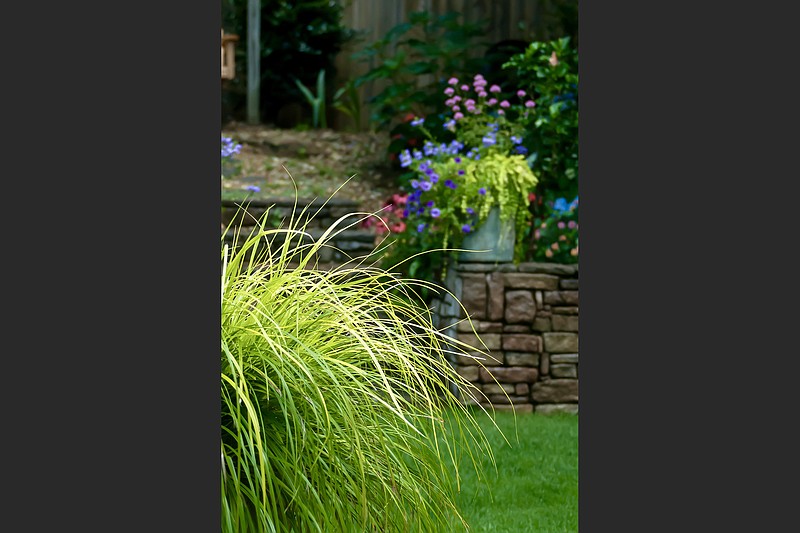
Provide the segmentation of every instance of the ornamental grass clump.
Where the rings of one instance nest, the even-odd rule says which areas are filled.
[[[367,213],[342,217],[316,242],[291,219],[288,229],[269,229],[262,220],[247,236],[236,236],[230,245],[223,240],[221,286],[222,528],[223,532],[437,532],[469,529],[454,502],[456,493],[463,488],[453,464],[472,464],[480,477],[481,463],[494,455],[464,398],[477,394],[446,360],[447,353],[486,352],[450,339],[432,326],[429,313],[402,296],[415,283],[371,266],[371,256],[326,271],[313,268],[316,255],[338,233],[360,223]]]

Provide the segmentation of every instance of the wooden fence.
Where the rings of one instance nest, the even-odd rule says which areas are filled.
[[[486,41],[494,43],[509,39],[528,41],[557,38],[569,34],[577,34],[577,0],[344,0],[343,23],[361,34],[363,40],[348,45],[336,58],[337,75],[334,81],[336,87],[340,87],[348,79],[354,78],[368,71],[374,64],[354,62],[351,58],[352,53],[384,36],[394,26],[407,21],[409,13],[425,10],[435,17],[450,12],[461,13],[461,23],[484,23],[487,28]],[[365,102],[382,89],[380,83],[364,85],[360,91],[361,101]],[[334,128],[341,129],[350,121],[337,112],[332,120]],[[360,129],[368,128],[369,107],[364,104]],[[476,54],[485,52],[476,49]]]

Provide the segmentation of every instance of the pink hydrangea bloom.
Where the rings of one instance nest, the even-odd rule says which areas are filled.
[[[494,84],[496,85],[492,85],[489,89],[490,92],[496,93],[501,91],[501,89],[498,85]]]
[[[465,116],[460,112],[456,112],[453,117],[455,120],[459,120],[463,118]]]
[[[493,98],[490,98],[486,103],[491,106],[491,105],[495,105],[497,103],[497,99]]]
[[[459,80],[457,78],[453,77],[448,80],[448,84],[453,86],[457,84],[458,84]]]
[[[454,94],[454,90],[453,87],[448,87],[444,90],[444,94],[451,96]]]
[[[516,94],[517,94],[517,96],[521,98],[525,96],[526,94],[527,93],[523,90],[518,90]]]
[[[506,100],[502,100],[499,105],[503,108],[508,108],[510,107],[510,103]]]
[[[536,103],[532,100],[528,100],[524,104],[526,108],[531,108],[535,107]]]
[[[465,85],[461,85],[460,89],[463,91],[467,91],[471,88],[468,85],[464,84]]]

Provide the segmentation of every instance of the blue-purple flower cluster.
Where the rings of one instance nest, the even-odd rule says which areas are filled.
[[[459,187],[456,177],[465,175],[465,171],[461,166],[478,153],[472,151],[462,155],[463,144],[455,141],[448,145],[427,143],[424,148],[431,158],[418,158],[416,153],[405,150],[401,155],[401,161],[407,161],[409,167],[413,164],[418,176],[409,181],[411,188],[403,214],[404,219],[416,219],[416,231],[420,233],[437,228],[437,220],[444,215],[446,206],[448,216],[456,216],[455,207],[460,201],[447,191],[456,191]],[[476,210],[468,206],[465,211],[469,218],[460,225],[462,232],[467,233],[474,229],[476,222]],[[452,178],[448,177],[440,182],[440,177],[435,168],[437,164],[451,164],[455,163],[456,169]],[[486,189],[481,187],[479,194],[486,194]],[[448,205],[437,205],[438,200]]]
[[[223,136],[221,138],[221,159],[231,158],[235,155],[239,154],[243,145],[237,143],[231,138]]]

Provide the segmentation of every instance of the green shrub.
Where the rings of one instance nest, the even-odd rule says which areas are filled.
[[[514,56],[503,66],[516,74],[518,84],[537,102],[536,114],[532,115],[525,138],[525,144],[530,150],[529,162],[539,181],[538,194],[543,201],[553,201],[559,197],[574,198],[578,193],[578,54],[569,37],[545,42],[532,42],[523,53]]]
[[[445,358],[446,352],[465,353],[476,349],[451,340],[433,327],[427,309],[416,307],[403,295],[416,283],[371,267],[369,256],[328,271],[314,269],[314,258],[336,233],[361,222],[344,216],[317,242],[312,242],[295,220],[306,219],[304,210],[282,231],[259,225],[251,234],[238,236],[230,247],[223,239],[221,288],[222,528],[224,532],[310,531],[407,532],[455,531],[466,527],[455,503],[461,475],[451,464],[472,464],[479,479],[484,458],[494,458],[485,435],[468,408],[456,397],[470,394],[468,383],[455,372]]]
[[[578,221],[579,201],[577,196],[568,204],[565,198],[559,198],[552,202],[548,202],[543,215],[535,218],[527,236],[530,245],[529,252],[529,259],[542,262],[577,263],[579,255],[579,226]]]

